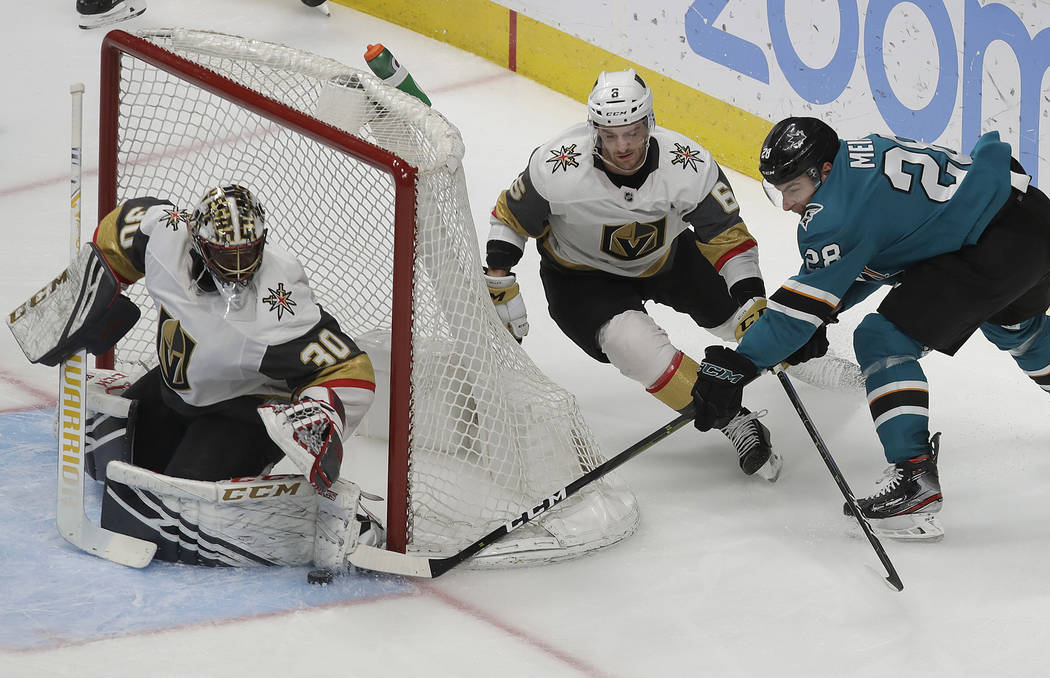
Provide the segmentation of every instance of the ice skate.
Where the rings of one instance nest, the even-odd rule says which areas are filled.
[[[146,10],[146,3],[142,0],[77,0],[76,7],[79,17],[79,27],[83,29],[89,29],[122,21],[139,16]]]
[[[740,412],[721,431],[730,440],[737,452],[741,470],[747,475],[757,474],[770,482],[774,482],[778,479],[782,465],[781,456],[772,449],[769,430],[757,419],[766,414],[765,410],[753,413],[746,408],[741,408]]]
[[[327,0],[301,0],[304,5],[315,9],[326,16],[330,16],[331,14]]]
[[[877,534],[897,540],[937,540],[943,537],[943,529],[935,515],[941,508],[943,501],[937,468],[940,432],[930,439],[930,452],[888,467],[884,473],[884,477],[877,483],[875,492],[869,496],[857,500],[859,508]],[[852,516],[848,503],[842,508],[847,516]]]

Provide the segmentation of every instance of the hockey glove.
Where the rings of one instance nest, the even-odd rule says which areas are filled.
[[[745,302],[736,313],[735,320],[734,334],[738,342],[750,328],[766,311],[767,305],[766,298],[762,297],[754,297]]]
[[[525,307],[515,275],[510,273],[503,277],[489,276],[486,271],[484,276],[492,300],[500,319],[515,339],[520,343],[530,330]]]
[[[824,356],[829,351],[829,345],[826,326],[822,325],[810,338],[806,343],[785,359],[785,362],[789,365],[797,365],[812,359]]]
[[[268,404],[258,407],[259,413],[271,437],[319,492],[328,488],[338,479],[342,462],[342,435],[343,425],[340,403],[337,399],[335,405],[320,400],[304,399],[292,404]]]
[[[713,428],[722,429],[740,412],[743,387],[756,378],[759,373],[757,368],[749,359],[733,350],[722,346],[711,346],[706,349],[705,359],[701,362],[692,391],[694,406],[694,426],[703,432]]]

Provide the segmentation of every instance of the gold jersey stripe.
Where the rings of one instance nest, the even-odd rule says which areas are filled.
[[[298,386],[294,394],[295,400],[303,390],[311,386],[320,386],[332,381],[353,380],[375,384],[375,377],[372,364],[366,353],[361,353],[354,357],[319,371],[310,382]]]
[[[141,279],[144,274],[133,265],[125,249],[121,244],[120,234],[121,230],[118,218],[122,210],[122,204],[105,216],[100,222],[95,235],[95,243],[103,255],[107,263],[122,280],[131,283]]]

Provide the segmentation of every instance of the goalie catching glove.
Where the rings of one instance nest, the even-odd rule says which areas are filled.
[[[331,487],[339,476],[343,454],[342,435],[345,417],[341,402],[333,393],[328,400],[315,399],[306,394],[313,389],[307,389],[300,400],[291,404],[269,403],[259,406],[258,412],[270,436],[319,493]]]
[[[484,277],[492,300],[500,319],[519,344],[529,331],[529,325],[526,310],[515,275],[511,273],[501,277],[491,276],[485,270]]]

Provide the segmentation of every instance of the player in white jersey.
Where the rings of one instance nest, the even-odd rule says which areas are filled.
[[[77,470],[104,482],[101,527],[157,544],[154,559],[227,566],[313,564],[333,572],[345,569],[347,556],[358,543],[380,543],[382,527],[359,503],[360,488],[340,476],[344,439],[356,428],[373,400],[375,385],[371,361],[314,298],[302,266],[293,254],[267,241],[266,211],[243,185],[210,187],[192,212],[153,196],[127,200],[100,221],[92,242],[82,246],[68,268],[9,315],[7,324],[29,361],[54,366],[82,351],[106,353],[136,323],[141,311],[120,289],[141,279],[157,308],[156,366],[132,384],[126,375],[107,369],[65,380],[64,390],[84,404],[83,426],[61,445],[83,453]],[[286,455],[302,474],[264,475]],[[69,374],[82,375],[82,358],[75,357]]]
[[[527,316],[512,269],[521,259],[527,239],[534,238],[541,256],[540,273],[552,317],[563,332],[596,361],[609,362],[671,408],[680,411],[690,407],[698,363],[672,345],[665,331],[646,313],[643,302],[652,300],[690,315],[696,323],[724,340],[736,342],[765,309],[765,290],[758,262],[757,244],[741,219],[730,183],[709,152],[692,139],[654,124],[652,92],[633,69],[600,74],[588,99],[589,121],[569,128],[534,151],[524,172],[500,195],[493,211],[487,249],[486,281],[500,317],[519,342],[528,330]],[[780,458],[773,454],[768,430],[747,410],[722,430],[735,445],[741,469],[749,475],[764,467],[763,476],[775,480]]]
[[[136,465],[169,475],[198,480],[214,480],[260,474],[283,456],[255,412],[265,398],[277,397],[320,404],[342,434],[355,428],[372,401],[375,381],[369,359],[314,298],[302,266],[293,254],[274,244],[267,244],[264,209],[247,189],[237,184],[210,189],[194,211],[181,210],[168,201],[147,197],[128,200],[101,221],[93,240],[122,283],[143,281],[158,310],[157,358],[160,363],[123,394],[139,401],[133,458]],[[339,471],[322,464],[316,485],[331,485]]]

